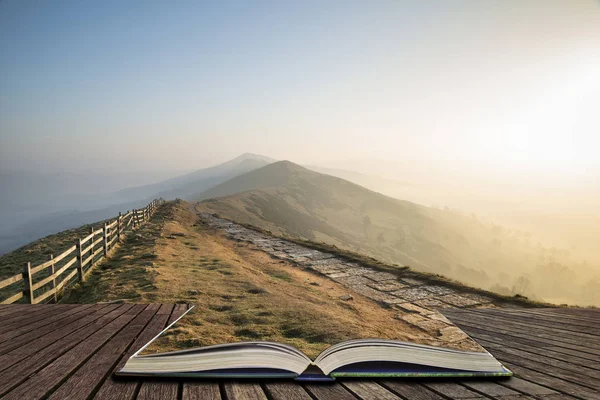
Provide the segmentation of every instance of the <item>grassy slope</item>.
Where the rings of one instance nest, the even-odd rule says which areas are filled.
[[[83,303],[118,300],[141,302],[183,302],[196,304],[196,311],[179,327],[172,330],[167,337],[168,341],[164,348],[207,345],[226,342],[257,339],[273,340],[292,344],[313,357],[329,345],[349,338],[366,337],[387,337],[435,344],[435,339],[395,318],[395,312],[357,294],[350,303],[339,299],[348,290],[327,278],[315,274],[283,261],[273,259],[263,252],[254,250],[246,244],[224,238],[220,233],[195,222],[196,216],[190,212],[188,204],[178,201],[167,205],[157,212],[152,222],[143,226],[132,241],[124,243],[115,253],[112,259],[101,265],[90,277],[87,283],[74,290],[61,301]]]
[[[517,277],[537,262],[527,250],[515,247],[497,245],[496,238],[490,228],[472,218],[387,197],[341,179],[317,173],[288,162],[279,162],[230,180],[203,194],[200,209],[213,212],[236,221],[250,224],[289,237],[321,242],[373,256],[384,261],[408,265],[421,271],[448,275],[470,284],[485,286],[489,283],[483,271],[493,276],[501,272]]]
[[[105,221],[101,221],[96,223],[84,225],[77,228],[64,231],[48,236],[32,242],[0,257],[0,281],[23,272],[23,267],[26,262],[31,262],[32,267],[48,260],[50,255],[57,255],[74,245],[77,239],[89,235],[92,226],[96,229],[100,229],[103,225]],[[2,299],[16,293],[23,283],[21,282],[2,289],[0,289],[0,299]],[[36,275],[36,279],[40,279],[46,275],[46,271],[41,271]]]
[[[250,224],[237,222],[238,224],[247,228],[292,242],[309,248],[331,253],[347,261],[359,263],[367,267],[380,271],[396,274],[400,277],[404,277],[415,278],[432,285],[441,285],[452,288],[460,292],[478,294],[486,296],[494,299],[494,305],[509,307],[515,306],[522,307],[566,307],[566,305],[558,305],[530,299],[524,296],[518,295],[511,296],[499,294],[472,286],[467,285],[459,281],[451,279],[443,275],[416,271],[407,266],[401,266],[397,264],[387,263],[369,256],[344,249],[336,246],[321,242],[317,242],[283,236]],[[201,211],[203,208],[196,205]],[[212,214],[222,218],[218,214]]]

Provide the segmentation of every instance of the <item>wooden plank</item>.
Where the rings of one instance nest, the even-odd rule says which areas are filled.
[[[6,304],[4,305],[0,305],[0,317],[2,318],[3,324],[7,317],[8,317],[16,315],[20,315],[22,314],[22,310],[26,307],[31,307],[31,305],[21,304],[12,304],[10,305]]]
[[[15,302],[24,297],[24,292],[22,291],[12,296],[1,301],[2,304],[11,304]]]
[[[358,398],[366,400],[401,400],[399,397],[374,381],[370,380],[346,380],[339,383],[344,387],[356,395]]]
[[[82,267],[86,266],[86,265],[92,261],[93,256],[91,254],[89,257],[85,259],[82,263]]]
[[[101,229],[99,229],[95,231],[94,232],[94,236],[101,234],[103,231],[102,227]],[[97,243],[96,241],[95,243]]]
[[[81,329],[77,330],[58,340],[47,347],[21,360],[2,373],[3,378],[0,382],[0,396],[2,396],[23,382],[30,376],[36,372],[41,370],[76,346],[84,341],[120,316],[132,306],[129,305],[109,305],[107,308],[109,312],[95,321]]]
[[[509,321],[498,321],[498,319],[472,313],[464,313],[466,312],[456,313],[444,312],[455,323],[460,324],[464,321],[475,324],[475,326],[494,326],[495,328],[518,333],[522,333],[526,332],[530,338],[553,340],[553,341],[572,345],[579,346],[579,350],[591,353],[600,355],[600,350],[587,347],[587,341],[583,350],[581,340],[555,334],[547,328],[540,328],[519,323],[513,323]]]
[[[307,391],[314,397],[318,400],[356,400],[356,396],[355,396],[337,382],[335,383],[325,384],[313,383],[305,384],[304,386]]]
[[[143,381],[141,384],[140,393],[143,389],[144,391],[149,390],[147,386],[151,385],[154,391],[163,392],[168,392],[172,389],[168,388],[171,386],[172,382],[168,382],[162,381],[151,382]],[[173,313],[175,309],[175,306],[171,304],[162,304],[157,311],[156,314],[160,316],[167,316],[167,324],[169,324],[174,320]],[[165,384],[165,388],[160,387]]]
[[[454,321],[462,328],[472,333],[480,333],[492,335],[492,336],[542,349],[548,349],[567,354],[570,354],[587,360],[594,361],[598,359],[599,354],[595,354],[587,353],[589,348],[582,346],[565,343],[533,336],[526,333],[519,333],[502,329],[495,327],[490,328],[491,330],[482,329],[474,323],[465,323],[464,320],[457,317],[453,317]],[[490,326],[485,325],[486,329]]]
[[[583,334],[587,336],[596,336],[596,341],[600,335],[600,330],[597,325],[591,329],[587,327],[570,322],[555,321],[554,318],[548,317],[541,317],[535,314],[527,313],[498,311],[490,309],[486,309],[485,311],[475,311],[476,313],[504,319],[508,319],[512,321],[521,321],[525,323],[534,325],[541,326],[572,332],[579,334]]]
[[[102,237],[100,237],[100,238],[96,240],[96,241],[92,243],[92,247],[96,247],[96,245],[102,242],[103,242],[104,238]],[[98,252],[94,253],[94,256],[96,253]],[[99,231],[102,232],[102,230]]]
[[[49,260],[37,266],[33,267],[31,267],[30,274],[33,275],[49,267],[54,262],[53,260]]]
[[[532,317],[522,317],[511,314],[492,312],[494,313],[488,312],[484,313],[480,312],[476,312],[475,314],[484,316],[488,318],[493,318],[496,322],[501,324],[505,322],[509,322],[515,325],[518,325],[526,329],[533,327],[551,332],[560,337],[576,338],[587,341],[585,343],[593,343],[600,346],[600,338],[597,334],[581,332],[579,328],[567,325],[559,324],[555,324],[549,321],[539,320]]]
[[[589,326],[596,326],[600,316],[593,317],[594,315],[587,316],[559,313],[551,313],[541,310],[536,309],[530,312],[539,316],[544,316],[552,319],[558,321],[568,320],[569,321],[576,325]]]
[[[94,399],[104,399],[108,400],[117,399],[132,399],[138,387],[138,382],[133,380],[115,380],[113,376],[109,375],[100,388]],[[157,335],[161,331],[166,327],[169,316],[168,314],[159,314],[157,313],[145,328],[130,348],[121,358],[113,370],[120,369],[126,362],[128,358]]]
[[[535,396],[557,395],[560,394],[556,391],[540,385],[525,380],[518,377],[512,377],[512,378],[505,380],[498,381],[499,384],[507,387],[524,394]]]
[[[82,363],[99,349],[103,345],[116,333],[135,317],[136,313],[131,314],[127,312],[136,306],[132,306],[120,316],[100,329],[41,370],[31,376],[25,381],[5,395],[5,399],[9,399],[21,400],[25,398],[29,400],[40,399],[49,395],[54,388],[62,381],[76,370]],[[142,311],[138,307],[137,312]]]
[[[478,341],[483,340],[487,341],[489,343],[494,343],[488,349],[498,348],[503,349],[508,348],[512,348],[529,352],[533,354],[537,354],[542,356],[564,361],[576,365],[597,370],[600,371],[600,365],[590,364],[589,360],[554,351],[547,348],[541,348],[528,345],[524,345],[514,340],[504,338],[500,335],[492,335],[476,332],[471,329],[471,336]]]
[[[217,383],[203,382],[183,382],[182,400],[221,400],[221,396],[219,386]]]
[[[146,380],[140,389],[137,398],[139,400],[178,400],[178,390],[179,386],[177,382],[152,381]]]
[[[96,257],[96,256],[104,251],[105,250],[101,247],[95,251],[92,255],[92,257]],[[95,261],[99,261],[97,260],[104,258],[102,257]]]
[[[448,381],[435,381],[433,382],[423,382],[422,385],[436,393],[442,395],[446,398],[457,399],[489,399],[478,393],[472,391],[454,382]]]
[[[514,390],[507,387],[501,385],[496,382],[490,381],[484,381],[466,380],[461,382],[464,386],[475,391],[490,397],[513,396],[518,396],[521,394]]]
[[[56,290],[58,291],[62,289],[78,272],[77,270],[73,270],[56,286]]]
[[[258,383],[248,382],[227,382],[224,384],[224,388],[227,400],[268,400],[266,395],[262,388]]]
[[[312,398],[301,385],[295,382],[267,382],[264,386],[269,399],[274,400],[312,400]]]
[[[44,301],[45,300],[51,296],[52,296],[57,292],[57,288],[52,288],[39,295],[36,295],[35,299],[35,303],[37,304],[39,303],[43,303]]]
[[[554,308],[556,313],[560,313],[572,315],[579,315],[583,317],[597,318],[600,314],[600,308],[573,308],[569,307],[567,308]]]
[[[31,268],[31,273],[32,275],[37,273],[57,262],[61,261],[64,258],[76,250],[76,246],[74,245],[56,257],[52,259],[37,266]]]
[[[159,305],[149,305],[140,313],[124,328],[88,360],[55,391],[49,398],[58,400],[68,398],[72,400],[81,399],[87,399],[102,382],[106,376],[110,373],[119,360],[121,355],[129,346],[152,318],[158,309]]]
[[[82,244],[93,238],[94,234],[92,233],[90,233],[90,234],[82,239],[81,238],[81,242]]]
[[[600,355],[600,350],[595,350],[586,345],[583,345],[581,341],[576,340],[572,340],[547,333],[547,331],[533,328],[526,330],[506,322],[499,324],[493,324],[488,318],[480,317],[465,313],[458,314],[448,314],[451,319],[460,326],[466,326],[478,328],[483,327],[493,327],[494,331],[507,335],[524,338],[537,341],[541,343],[546,343],[572,349],[591,354]]]
[[[407,398],[413,400],[434,400],[443,399],[442,397],[430,390],[420,385],[416,384],[416,382],[409,382],[398,380],[385,380],[380,383],[390,390],[404,398]]]
[[[4,288],[5,287],[21,281],[23,280],[23,275],[21,274],[19,274],[12,277],[6,279],[2,281],[0,281],[0,289]]]
[[[600,392],[578,385],[578,384],[563,380],[563,379],[540,372],[524,367],[504,361],[504,363],[507,367],[521,378],[552,389],[567,395],[570,395],[587,400],[600,400]]]
[[[0,338],[0,354],[5,354],[24,345],[31,341],[57,329],[64,328],[64,325],[80,318],[88,312],[92,305],[79,305],[55,314],[51,314],[48,318],[27,325],[19,326],[15,326],[13,330],[3,333]],[[22,353],[28,353],[25,349]],[[0,368],[2,371],[3,364]]]
[[[61,338],[82,327],[116,308],[116,307],[101,306],[94,306],[72,315],[56,323],[60,327],[57,330],[55,326],[47,326],[17,337],[12,341],[17,342],[16,346],[11,343],[12,350],[6,352],[0,356],[0,372],[7,369],[14,364],[54,343]]]
[[[69,255],[77,249],[77,247],[78,246],[74,245],[73,246],[66,250],[58,256],[54,257],[54,263],[60,262],[62,260],[67,256]]]
[[[78,306],[76,305],[65,305],[61,304],[50,308],[46,306],[34,309],[31,311],[23,314],[3,323],[0,327],[0,342],[7,340],[11,335],[15,335],[10,331],[14,331],[15,327],[25,332],[29,329],[34,329],[41,323],[50,323],[52,319],[58,315],[71,309]],[[33,324],[34,328],[30,328]]]
[[[512,351],[494,350],[493,354],[500,362],[509,362],[536,371],[584,386],[594,390],[600,389],[600,383],[596,380],[582,375],[576,372],[560,368],[544,362],[539,361],[539,359],[533,359],[526,357],[515,356]]]
[[[54,280],[55,280],[56,276],[56,272],[53,274],[52,274],[36,283],[35,282],[32,286],[32,290],[36,290]]]
[[[53,274],[42,280],[32,285],[33,290],[36,290],[41,287],[53,280],[57,278],[59,276],[77,261],[77,257],[75,257],[72,259],[62,267]]]
[[[93,249],[93,245],[91,243],[90,245],[82,250],[82,254],[86,254],[87,253]]]
[[[15,322],[32,315],[31,313],[42,311],[45,305],[34,305],[22,303],[20,304],[16,304],[6,305],[13,309],[12,312],[8,313],[2,317],[2,325],[0,325],[0,332],[11,323]]]
[[[188,310],[188,305],[186,304],[175,304],[173,309],[169,318],[169,322],[168,323],[170,324],[176,320]]]
[[[109,229],[113,227],[117,224],[117,222],[119,221],[115,220],[113,222],[108,224],[107,226]]]
[[[523,358],[538,362],[547,365],[566,371],[576,373],[583,378],[593,378],[596,382],[596,387],[594,388],[600,389],[600,371],[594,369],[572,364],[572,363],[533,353],[529,351],[515,348],[498,345],[488,341],[478,338],[478,342],[483,346],[490,349],[497,349],[502,351],[507,354],[511,354],[519,358]]]
[[[526,310],[515,312],[519,315],[526,315],[530,316],[532,315],[541,318],[550,319],[555,322],[562,322],[569,323],[575,325],[584,327],[588,327],[598,331],[599,329],[597,322],[599,318],[592,320],[586,318],[582,318],[575,316],[562,314],[554,312],[543,312],[536,309],[528,309]]]
[[[74,257],[56,272],[55,276],[58,277],[63,273],[70,267],[76,263],[78,259],[77,257]]]

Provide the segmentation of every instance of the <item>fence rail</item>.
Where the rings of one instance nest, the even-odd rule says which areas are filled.
[[[49,260],[33,267],[30,262],[25,263],[22,273],[0,281],[0,289],[22,282],[21,288],[15,287],[16,293],[5,299],[0,299],[0,304],[10,304],[25,298],[27,303],[34,304],[50,301],[57,301],[65,286],[77,282],[84,282],[88,274],[99,261],[109,256],[109,252],[116,244],[124,239],[125,231],[133,231],[150,219],[163,200],[154,200],[142,209],[129,211],[124,215],[120,214],[112,221],[105,223],[102,229],[96,230],[92,227],[88,236],[78,239],[75,244],[57,256],[51,255]],[[46,275],[41,274],[46,270]],[[75,252],[71,258],[68,257]]]

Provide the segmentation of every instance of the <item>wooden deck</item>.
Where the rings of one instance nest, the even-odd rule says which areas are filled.
[[[513,379],[497,381],[456,380],[452,381],[341,380],[333,384],[299,384],[292,382],[238,382],[114,380],[111,371],[124,363],[127,358],[185,310],[185,305],[154,304],[150,305],[113,304],[109,305],[23,305],[0,305],[0,397],[8,399],[175,399],[271,399],[275,400],[412,399],[420,400],[435,399],[600,399],[600,311],[580,309],[489,309],[446,311],[446,315],[484,346],[516,374]]]

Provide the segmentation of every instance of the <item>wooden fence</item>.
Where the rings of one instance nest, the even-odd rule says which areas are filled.
[[[66,286],[75,282],[84,282],[88,274],[99,260],[107,257],[110,250],[119,242],[123,240],[125,231],[132,231],[150,219],[163,200],[153,200],[144,208],[130,211],[122,216],[120,212],[118,217],[110,222],[106,222],[102,228],[96,230],[92,227],[88,236],[78,239],[74,245],[57,256],[50,255],[50,260],[33,267],[29,261],[25,265],[22,273],[0,281],[0,289],[13,285],[22,281],[22,286],[17,293],[3,300],[0,300],[0,304],[11,304],[24,298],[26,303],[35,304],[45,302],[57,301],[62,291]]]

